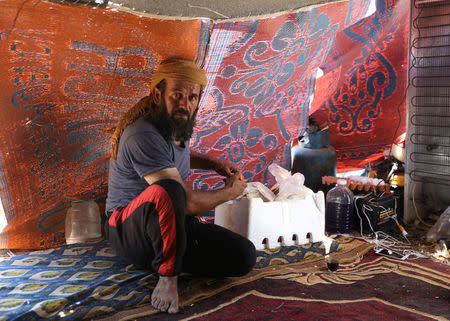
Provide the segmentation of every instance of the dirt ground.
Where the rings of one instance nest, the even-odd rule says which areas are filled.
[[[438,258],[432,255],[436,253],[436,242],[427,242],[426,237],[429,227],[424,226],[420,224],[413,224],[408,226],[407,225],[408,237],[410,241],[412,249],[428,256],[433,260],[449,265],[450,265],[450,253],[448,248],[447,250],[447,258],[441,256]]]

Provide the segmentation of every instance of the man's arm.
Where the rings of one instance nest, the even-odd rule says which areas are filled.
[[[203,154],[190,150],[190,157],[191,169],[195,169],[214,170],[219,174],[226,177],[230,177],[234,175],[239,172],[238,167],[234,164],[228,161],[224,160],[220,160],[216,158]]]
[[[242,194],[246,186],[246,183],[240,180],[240,171],[226,180],[225,187],[212,191],[194,191],[186,187],[177,169],[175,168],[166,168],[147,175],[144,178],[150,185],[161,179],[171,179],[180,183],[186,191],[187,202],[186,211],[186,215],[195,215],[203,213],[213,209],[218,205],[235,198]]]

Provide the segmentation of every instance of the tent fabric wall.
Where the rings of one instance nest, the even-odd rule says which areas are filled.
[[[312,99],[312,111],[319,111],[320,119],[337,120],[334,105],[340,107],[339,92],[353,92],[355,86],[360,86],[369,98],[374,96],[372,88],[361,78],[353,84],[352,71],[365,67],[375,89],[384,93],[372,131],[350,134],[337,131],[339,124],[331,128],[338,151],[363,148],[370,138],[372,145],[356,161],[362,162],[387,143],[392,132],[378,136],[392,119],[393,106],[400,105],[405,86],[403,63],[405,54],[388,48],[394,44],[406,48],[406,29],[399,26],[407,11],[404,1],[377,0],[377,12],[366,18],[370,1],[350,0],[267,17],[214,22],[208,19],[166,20],[105,9],[56,4],[40,1],[21,1],[8,0],[0,2],[0,73],[5,75],[0,83],[1,118],[0,137],[0,195],[9,226],[0,234],[0,247],[15,249],[46,248],[64,243],[64,218],[68,205],[66,195],[97,199],[104,197],[106,193],[110,130],[125,111],[148,92],[148,86],[155,66],[165,57],[178,56],[204,64],[209,78],[200,106],[194,136],[190,145],[195,150],[232,161],[242,167],[247,181],[259,181],[272,185],[273,179],[266,169],[273,162],[289,167],[290,142],[304,131]],[[222,185],[221,178],[210,172],[196,171],[189,182],[195,188],[210,189]],[[361,47],[378,58],[378,52],[393,66],[397,82],[388,95],[381,74],[391,76],[384,60],[371,59],[369,54],[361,55]],[[364,18],[383,32],[368,32],[372,45],[360,40],[367,30]],[[355,158],[340,157],[341,168],[353,166]],[[316,81],[317,67],[325,68],[325,76]],[[350,31],[361,36],[347,38]],[[350,50],[356,43],[360,52]]]
[[[384,150],[389,149],[395,138],[405,132],[406,124],[405,119],[407,76],[409,13],[409,0],[377,1],[377,10],[371,15],[337,33],[332,53],[321,67],[325,75],[317,80],[310,115],[320,123],[327,121],[330,125],[330,144],[336,148],[338,157],[338,171],[343,172],[361,168],[383,155]]]
[[[0,133],[1,169],[1,199],[8,223],[0,238],[0,246],[4,248],[42,248],[64,243],[64,221],[68,203],[65,197],[76,195],[95,199],[105,195],[107,183],[107,165],[110,150],[109,135],[105,130],[114,127],[119,117],[130,107],[149,92],[150,79],[155,67],[163,59],[174,55],[193,60],[202,59],[210,22],[199,19],[182,21],[163,20],[143,17],[116,11],[109,11],[81,6],[60,5],[41,1],[22,1],[9,0],[0,2],[0,73],[3,77],[0,83],[1,119]]]
[[[194,138],[191,143],[193,148],[217,157],[229,159],[243,168],[243,175],[247,181],[259,181],[273,186],[274,178],[268,171],[268,167],[273,161],[286,168],[290,168],[290,141],[305,129],[308,119],[308,111],[314,88],[316,71],[326,60],[333,47],[336,33],[343,30],[345,25],[355,23],[363,17],[367,10],[369,2],[365,1],[351,7],[349,2],[328,4],[294,13],[287,13],[272,17],[232,22],[214,23],[205,65],[209,80],[200,109]],[[198,188],[213,188],[221,184],[221,179],[208,172],[198,171],[192,177],[193,185]]]

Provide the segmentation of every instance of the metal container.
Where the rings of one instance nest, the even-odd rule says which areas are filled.
[[[315,192],[321,190],[325,192],[331,187],[322,184],[322,176],[336,176],[337,158],[335,148],[330,145],[329,136],[329,131],[325,130],[308,134],[308,136],[301,137],[296,145],[292,147],[291,152],[293,161],[291,171],[293,173],[299,172],[305,176],[305,186],[309,187]]]

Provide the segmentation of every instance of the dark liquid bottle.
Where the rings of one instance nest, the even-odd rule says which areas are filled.
[[[346,234],[350,232],[352,227],[352,221],[354,208],[353,199],[353,193],[346,186],[346,179],[338,179],[336,187],[335,187],[328,192],[326,198],[326,210],[325,231],[331,234]]]

